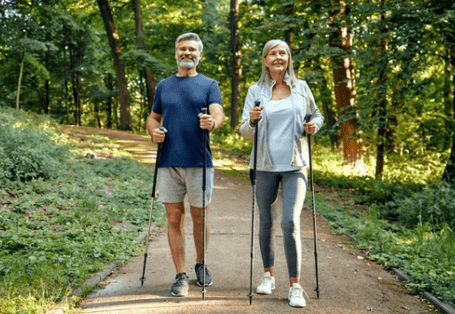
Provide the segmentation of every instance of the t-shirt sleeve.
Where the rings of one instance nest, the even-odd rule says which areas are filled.
[[[210,86],[208,98],[208,104],[218,103],[218,104],[222,105],[222,102],[220,90],[218,83],[215,81],[213,81],[213,82]]]
[[[161,81],[157,86],[154,97],[153,112],[154,112],[161,115],[162,113],[162,107],[161,98],[162,86]]]

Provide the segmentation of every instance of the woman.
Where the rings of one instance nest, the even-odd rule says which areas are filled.
[[[274,236],[273,232],[277,217],[275,207],[278,196],[278,189],[281,182],[283,204],[283,211],[281,225],[283,233],[285,251],[290,285],[288,297],[288,304],[293,307],[305,307],[304,291],[300,285],[301,255],[300,222],[300,214],[304,202],[307,185],[307,168],[309,164],[308,148],[305,133],[313,134],[319,130],[323,122],[323,117],[317,108],[312,94],[306,82],[296,78],[293,68],[290,49],[286,42],[279,40],[269,40],[263,49],[262,70],[262,77],[249,88],[244,108],[240,130],[241,135],[251,139],[254,135],[254,126],[258,122],[258,140],[256,197],[260,214],[260,221],[259,240],[264,269],[264,274],[256,291],[260,294],[269,294],[275,289],[274,268]],[[312,114],[312,119],[309,123],[305,123],[305,114]],[[260,107],[254,106],[255,101],[260,101]],[[253,158],[250,159],[250,168],[253,164]]]

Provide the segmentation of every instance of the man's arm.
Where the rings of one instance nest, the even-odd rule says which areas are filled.
[[[211,115],[214,122],[215,122],[213,130],[217,130],[221,128],[223,126],[225,118],[225,116],[222,105],[221,105],[217,103],[214,103],[209,105],[209,109],[210,115]],[[213,126],[213,121],[212,124]]]

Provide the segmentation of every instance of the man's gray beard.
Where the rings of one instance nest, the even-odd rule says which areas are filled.
[[[194,61],[178,61],[178,64],[183,67],[189,69],[195,68],[198,64],[199,63],[199,59],[197,58],[195,59],[192,60]],[[181,59],[183,59],[182,57]]]

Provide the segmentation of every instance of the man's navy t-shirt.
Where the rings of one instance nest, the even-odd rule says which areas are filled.
[[[174,75],[160,82],[156,89],[153,111],[162,116],[163,126],[168,130],[162,148],[158,167],[203,167],[203,131],[200,127],[198,114],[200,114],[202,108],[208,108],[209,105],[215,103],[222,104],[221,96],[219,87],[216,81],[201,74],[191,77],[179,77]],[[212,162],[209,137],[208,136],[206,153],[207,157],[207,167],[213,167]]]

